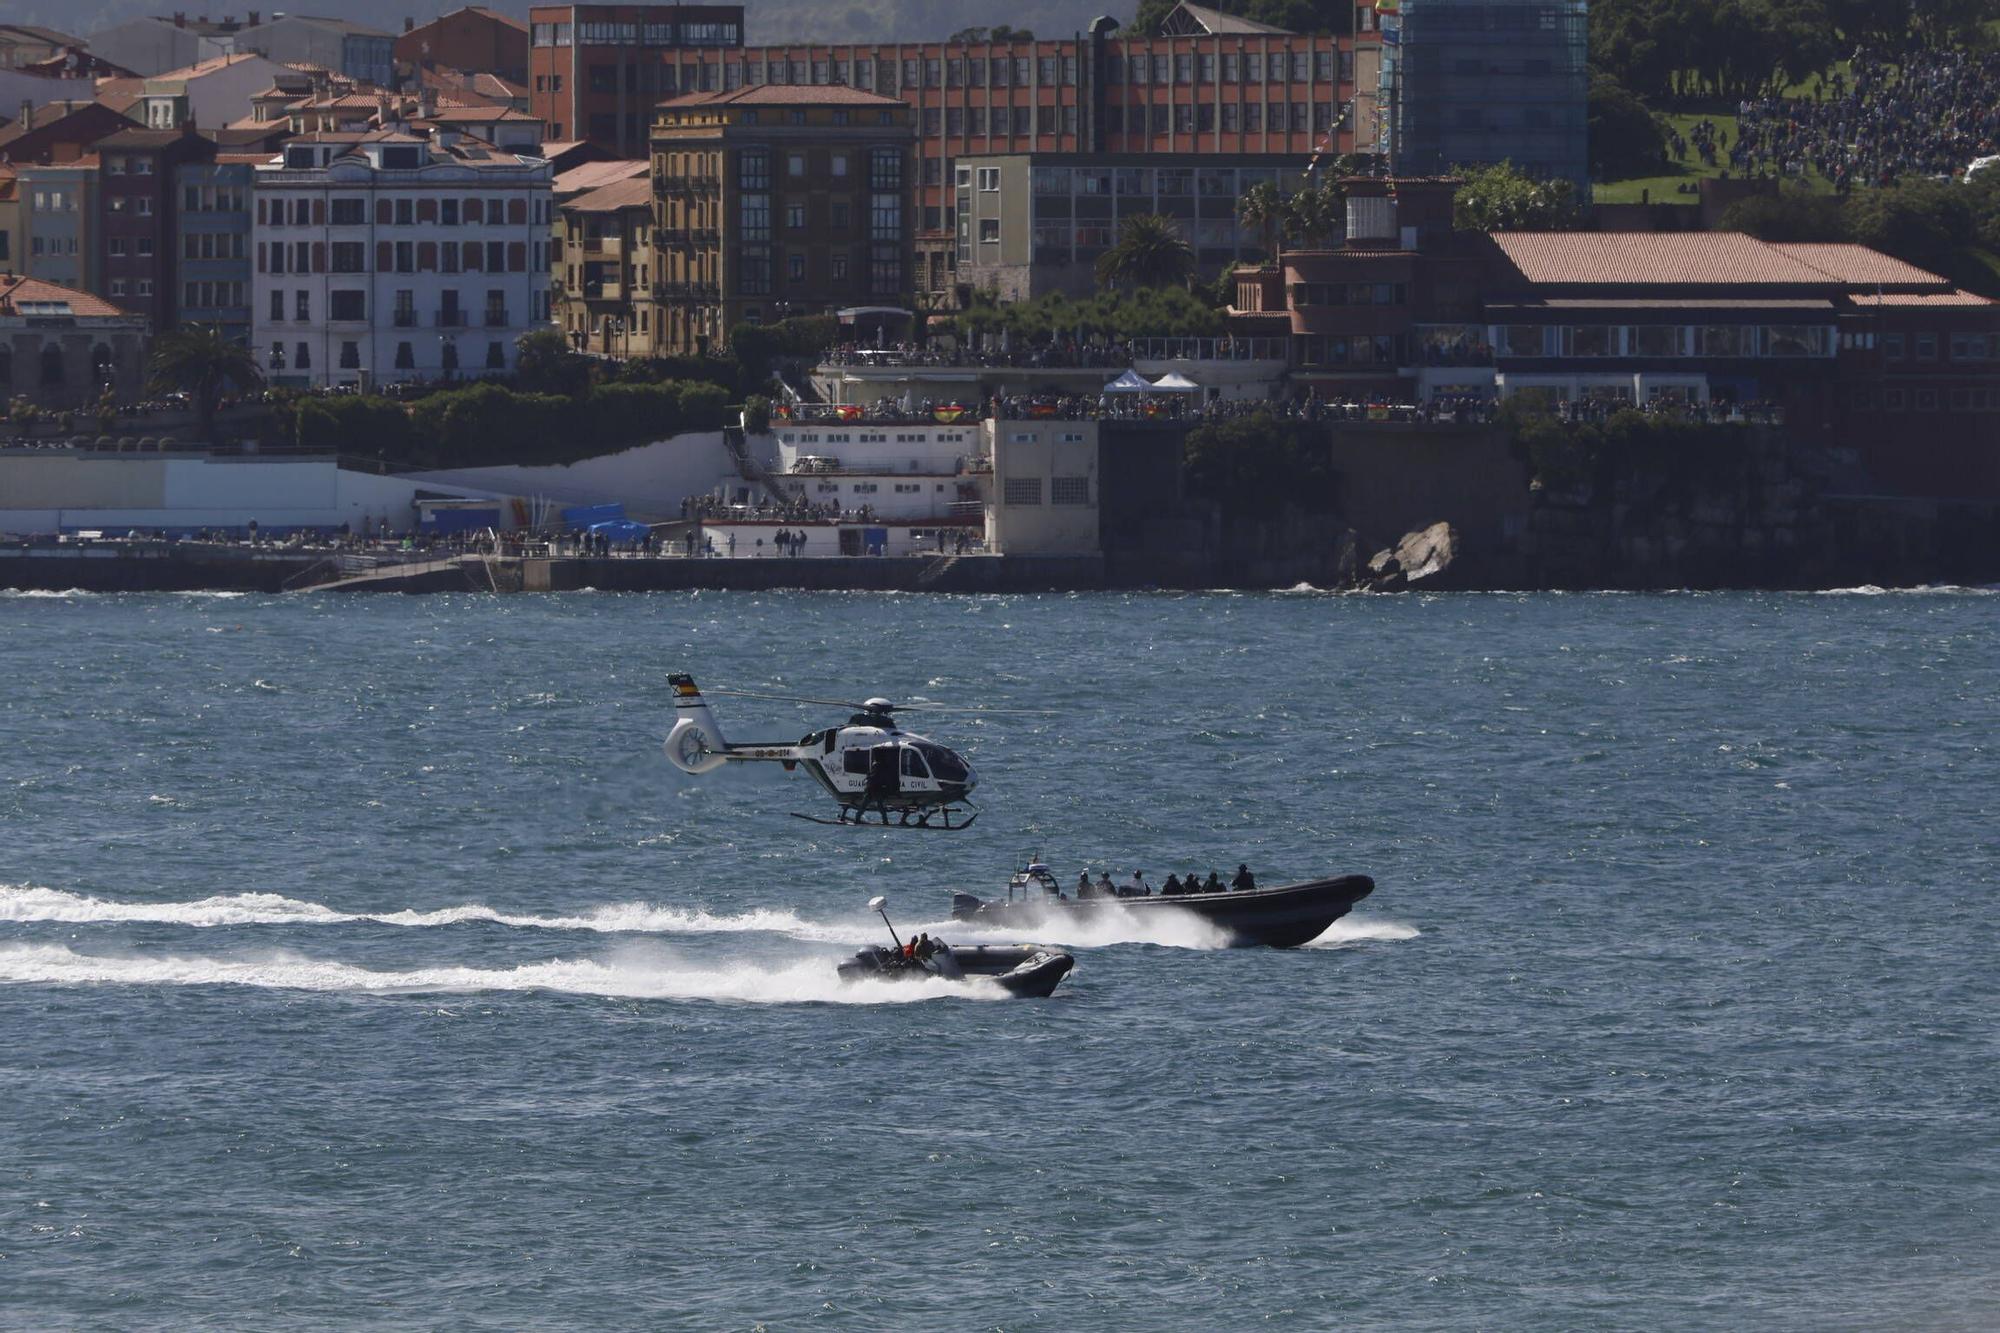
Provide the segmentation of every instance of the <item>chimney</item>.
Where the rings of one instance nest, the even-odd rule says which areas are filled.
[[[184,29],[186,25],[186,15],[184,11],[176,11],[173,16],[173,22],[176,28]]]
[[[34,115],[32,102],[27,99],[23,99],[20,104],[20,122],[24,131],[34,129]]]
[[[259,25],[260,19],[260,11],[248,11],[246,26],[254,28]]]
[[[406,16],[404,20],[404,33],[412,32],[415,26],[414,17]]]

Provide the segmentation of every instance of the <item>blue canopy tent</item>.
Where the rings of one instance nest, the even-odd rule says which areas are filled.
[[[604,537],[613,542],[641,542],[649,536],[651,529],[647,524],[623,517],[590,524],[587,530],[591,535]]]

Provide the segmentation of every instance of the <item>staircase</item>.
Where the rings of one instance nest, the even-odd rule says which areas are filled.
[[[740,476],[762,488],[775,504],[787,504],[791,498],[773,474],[748,452],[743,430],[735,427],[725,427],[723,433],[725,445]]]

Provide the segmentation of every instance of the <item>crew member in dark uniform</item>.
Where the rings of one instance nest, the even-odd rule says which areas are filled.
[[[1231,883],[1231,888],[1237,891],[1251,891],[1255,889],[1256,885],[1254,877],[1248,869],[1247,864],[1240,863],[1237,873]]]
[[[1215,871],[1211,870],[1206,880],[1202,886],[1202,893],[1219,893],[1225,891],[1224,887]]]
[[[1183,890],[1181,882],[1171,871],[1161,889],[1161,896],[1178,896],[1182,894]]]

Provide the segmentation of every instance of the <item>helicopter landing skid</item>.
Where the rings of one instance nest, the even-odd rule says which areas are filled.
[[[973,811],[959,823],[952,823],[952,815],[966,812],[947,807],[937,807],[929,810],[893,812],[884,810],[876,811],[880,818],[876,820],[866,819],[867,811],[851,812],[844,809],[838,818],[828,818],[792,811],[792,817],[827,826],[904,828],[932,831],[961,831],[970,827],[979,817],[979,811]],[[931,822],[934,816],[942,819],[941,823]],[[891,813],[899,816],[892,821]]]

